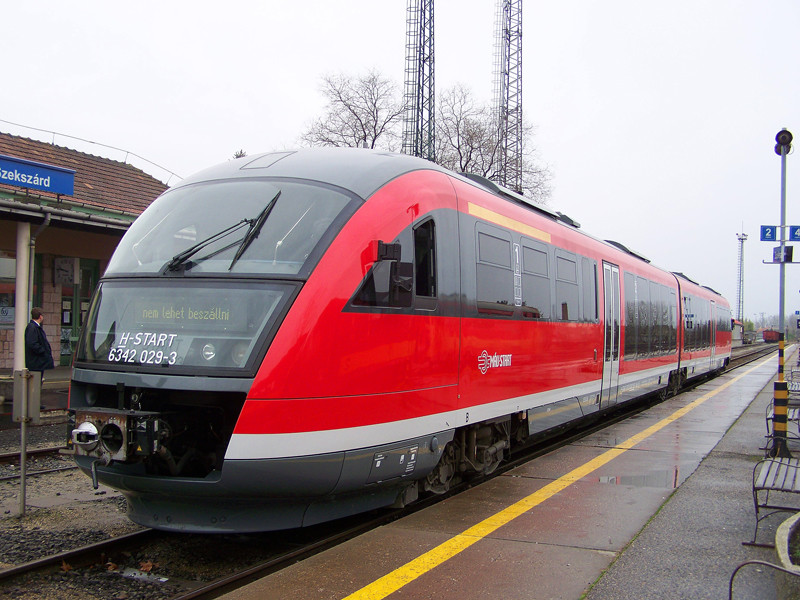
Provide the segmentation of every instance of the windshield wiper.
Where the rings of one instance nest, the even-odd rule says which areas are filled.
[[[235,224],[202,240],[194,245],[175,255],[166,265],[165,270],[175,270],[202,249],[214,242],[230,234],[248,224],[252,224],[253,219],[243,219]]]
[[[252,241],[258,237],[260,231],[276,203],[281,194],[280,189],[277,193],[261,212],[255,220],[250,220],[250,228],[243,238],[239,247],[228,269],[230,271],[252,242]]]

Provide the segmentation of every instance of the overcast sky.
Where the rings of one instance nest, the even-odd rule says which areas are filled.
[[[726,295],[736,311],[738,232],[745,232],[745,317],[778,314],[778,266],[762,264],[772,256],[772,244],[759,241],[759,226],[780,223],[780,158],[774,154],[774,135],[785,126],[800,139],[800,4],[797,0],[525,1],[523,5],[523,101],[525,118],[535,125],[538,156],[554,173],[551,207],[577,219],[588,233],[627,244],[668,270],[680,271]],[[373,68],[402,85],[405,56],[406,0],[205,1],[73,2],[53,1],[6,3],[3,7],[3,92],[0,98],[0,119],[83,138],[130,151],[183,176],[230,158],[239,148],[251,153],[296,147],[299,135],[324,108],[319,79],[325,74],[359,75]],[[496,0],[437,0],[435,7],[436,90],[465,83],[481,101],[491,100]],[[796,189],[800,189],[800,153],[787,157],[787,224],[800,224]],[[787,313],[800,309],[800,264],[787,266]],[[56,143],[124,161],[125,154],[56,136]],[[0,122],[0,131],[50,141],[53,136]],[[131,162],[161,178],[164,174],[131,158]]]

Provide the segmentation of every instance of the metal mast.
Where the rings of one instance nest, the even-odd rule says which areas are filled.
[[[738,263],[739,261],[737,296],[737,319],[744,325],[744,243],[748,237],[746,233],[736,234],[739,241]]]
[[[403,135],[402,152],[435,161],[435,133],[434,129],[435,105],[434,64],[434,13],[433,0],[408,0],[407,11],[407,32],[404,101],[405,113],[403,125]]]
[[[522,193],[523,133],[522,110],[522,0],[499,0],[496,33],[496,44],[495,91],[499,138],[499,183],[518,192]]]

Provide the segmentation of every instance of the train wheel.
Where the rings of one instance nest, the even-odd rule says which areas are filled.
[[[681,382],[681,377],[678,371],[672,371],[669,375],[667,387],[659,392],[659,396],[662,401],[670,397],[677,395],[682,385]]]
[[[424,490],[438,494],[445,494],[448,490],[456,472],[454,444],[449,442],[445,447],[441,457],[435,468],[428,474],[424,483]]]

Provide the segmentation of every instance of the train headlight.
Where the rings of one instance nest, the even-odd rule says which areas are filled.
[[[71,433],[73,444],[81,448],[86,453],[93,451],[98,445],[100,438],[97,428],[94,424],[88,421],[85,421],[76,428]]]
[[[239,342],[233,345],[231,352],[231,357],[234,364],[238,366],[243,366],[246,360],[247,356],[248,344],[245,342]]]
[[[202,356],[206,361],[210,361],[214,359],[216,355],[216,349],[214,345],[210,343],[208,343],[203,346],[202,351]]]

